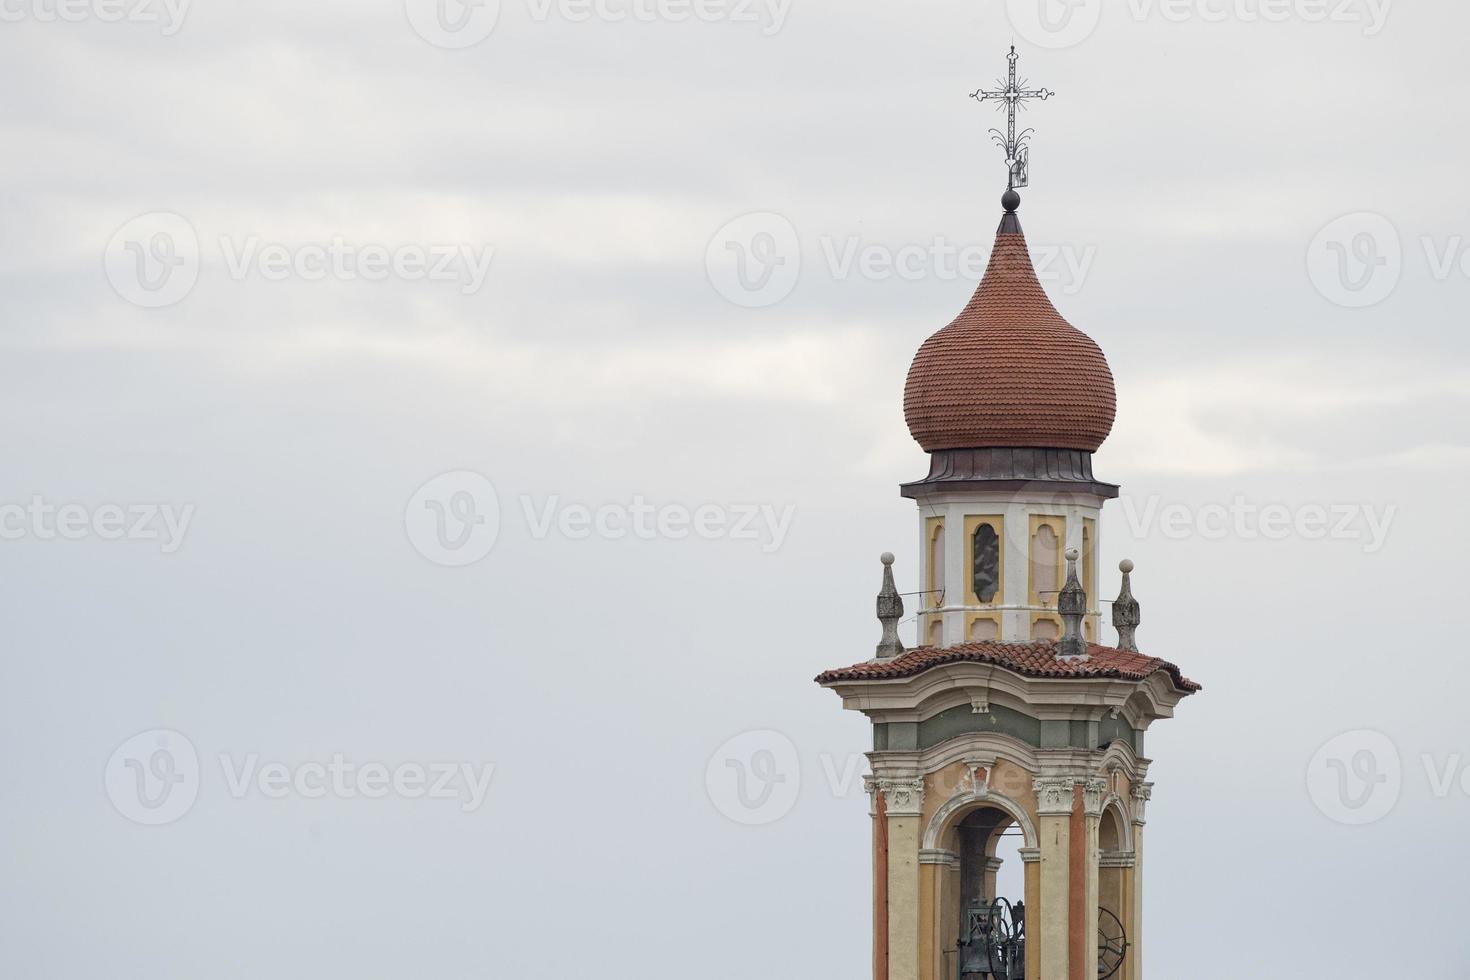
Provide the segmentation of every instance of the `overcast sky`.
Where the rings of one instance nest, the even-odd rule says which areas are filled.
[[[1157,980],[1348,976],[1364,970],[1461,980],[1470,964],[1462,897],[1470,792],[1462,597],[1470,450],[1466,150],[1470,9],[1447,3],[1082,0],[1075,9],[975,1],[705,3],[539,0],[346,2],[67,0],[0,0],[0,556],[0,732],[0,975],[23,978],[855,978],[869,971],[870,828],[860,777],[868,726],[810,679],[872,655],[881,551],[895,551],[901,591],[916,589],[916,514],[896,489],[927,469],[901,418],[902,383],[913,351],[966,303],[998,220],[1004,168],[985,131],[1002,119],[968,95],[1002,75],[1013,38],[1032,83],[1057,92],[1023,119],[1037,128],[1022,220],[1056,305],[1108,353],[1121,407],[1096,472],[1125,488],[1101,531],[1105,594],[1131,556],[1145,651],[1176,661],[1206,689],[1155,728],[1146,889],[1149,975]]]

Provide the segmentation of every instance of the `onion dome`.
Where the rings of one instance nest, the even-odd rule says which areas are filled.
[[[1111,432],[1116,410],[1114,379],[1100,347],[1089,337],[1069,324],[1056,310],[1038,280],[1018,218],[1019,194],[1009,190],[1002,201],[1006,209],[986,273],[973,297],[957,318],[921,345],[908,373],[904,402],[906,420],[912,436],[928,453],[959,449],[1022,447],[1094,452]]]

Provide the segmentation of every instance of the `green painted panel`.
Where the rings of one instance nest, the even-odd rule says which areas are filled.
[[[1123,740],[1136,750],[1136,733],[1123,718],[1103,717],[1099,727],[1099,748],[1105,748],[1116,740]]]
[[[918,748],[926,749],[960,735],[979,732],[991,732],[1010,735],[1032,746],[1040,746],[1040,721],[1003,705],[992,705],[988,713],[975,713],[972,707],[967,704],[949,709],[918,724]]]
[[[992,705],[988,713],[975,713],[970,705],[958,705],[920,723],[896,723],[874,724],[874,751],[907,751],[927,749],[955,737],[970,733],[991,732],[1009,735],[1033,747],[1104,749],[1114,741],[1120,739],[1129,743],[1141,756],[1143,732],[1132,729],[1123,719],[1106,717],[1100,722],[1072,721],[1041,721],[1014,709],[1001,705]]]

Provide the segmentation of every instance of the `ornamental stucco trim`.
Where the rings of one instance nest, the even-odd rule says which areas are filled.
[[[1071,816],[1074,805],[1074,787],[1077,781],[1073,776],[1043,776],[1035,779],[1033,785],[1038,801],[1038,814],[1043,817],[1052,816]]]
[[[1109,787],[1107,780],[1099,777],[1093,777],[1086,780],[1083,784],[1084,790],[1083,797],[1085,814],[1090,817],[1096,818],[1102,815]]]
[[[1133,806],[1132,820],[1135,825],[1141,827],[1146,824],[1146,812],[1147,804],[1151,801],[1154,786],[1153,782],[1142,782],[1133,787],[1131,795]]]
[[[1024,844],[1027,849],[1039,848],[1039,838],[1034,823],[1024,807],[1012,798],[993,790],[985,790],[980,792],[958,792],[942,805],[930,821],[926,829],[922,843],[923,849],[937,849],[950,824],[958,814],[968,809],[986,806],[1000,810],[1012,818],[1021,829]]]
[[[942,849],[922,849],[919,853],[919,864],[924,865],[932,865],[948,867],[956,870],[960,869],[961,863],[958,855],[950,851]]]
[[[888,816],[919,816],[922,812],[924,793],[924,781],[920,776],[898,778],[880,778],[878,782],[879,790],[883,793]]]

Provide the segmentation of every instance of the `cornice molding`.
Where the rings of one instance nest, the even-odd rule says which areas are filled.
[[[1102,678],[1030,678],[993,664],[962,663],[940,664],[910,678],[840,681],[825,685],[842,696],[844,708],[863,712],[876,722],[924,720],[957,705],[972,705],[972,698],[983,695],[988,703],[1023,708],[1033,715],[1045,710],[1053,717],[1095,718],[1115,709],[1135,728],[1147,729],[1154,720],[1172,717],[1175,706],[1188,694],[1175,690],[1167,671],[1159,670],[1142,681]]]
[[[945,849],[924,849],[919,851],[919,864],[924,865],[936,865],[949,867],[958,870],[960,866],[960,856]]]

